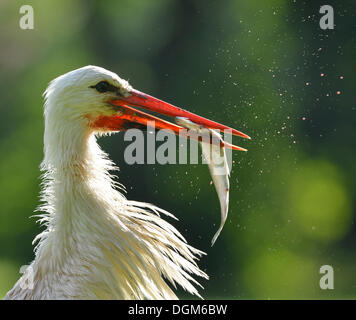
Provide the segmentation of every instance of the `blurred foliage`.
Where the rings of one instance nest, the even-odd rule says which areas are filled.
[[[1,152],[0,163],[0,297],[8,291],[19,276],[18,269],[33,259],[31,240],[41,230],[31,215],[38,202],[40,175],[38,167],[42,157],[43,120],[42,115],[42,94],[51,79],[70,70],[89,64],[98,65],[116,72],[140,90],[246,132],[253,140],[235,142],[249,149],[248,153],[234,153],[231,180],[230,209],[226,226],[214,247],[210,248],[210,241],[220,222],[219,204],[206,165],[126,165],[123,160],[123,134],[99,140],[103,147],[121,168],[120,179],[128,188],[128,198],[152,202],[176,214],[180,222],[171,221],[186,237],[190,243],[208,253],[199,263],[212,279],[203,282],[205,298],[245,299],[356,298],[356,265],[355,192],[356,174],[355,147],[355,102],[354,95],[356,60],[355,1],[328,1],[335,11],[335,30],[319,29],[320,5],[317,1],[281,0],[266,1],[248,0],[204,1],[200,0],[46,1],[25,1],[33,6],[35,14],[35,30],[21,30],[18,26],[20,1],[2,0],[0,4],[0,148]],[[335,289],[324,291],[319,288],[320,265],[331,264],[335,271]]]

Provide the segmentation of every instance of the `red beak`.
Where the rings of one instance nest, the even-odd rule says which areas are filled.
[[[116,99],[109,101],[112,105],[120,106],[120,113],[112,117],[103,116],[96,121],[96,125],[101,126],[101,121],[107,127],[113,130],[120,130],[135,127],[141,128],[150,122],[154,121],[156,129],[168,129],[179,135],[179,131],[183,129],[182,127],[146,113],[130,107],[131,106],[136,106],[164,115],[174,117],[184,117],[195,123],[211,129],[228,130],[234,135],[249,139],[249,136],[237,130],[197,115],[156,98],[141,92],[133,89],[128,97]],[[224,146],[231,149],[246,151],[246,149],[236,146],[224,142]]]

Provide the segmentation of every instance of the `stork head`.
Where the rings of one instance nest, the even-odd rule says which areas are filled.
[[[114,73],[97,66],[86,66],[67,73],[53,80],[45,92],[46,103],[45,108],[46,127],[60,126],[64,131],[66,127],[72,131],[74,127],[79,127],[88,132],[108,132],[125,130],[131,128],[146,128],[147,124],[154,122],[156,129],[169,129],[178,134],[182,127],[136,109],[131,106],[138,107],[154,112],[173,117],[184,117],[197,124],[213,129],[230,129],[231,133],[246,138],[250,137],[236,130],[189,112],[136,90],[127,82]],[[232,149],[245,150],[242,148],[229,145]]]
[[[44,93],[46,101],[45,108],[45,118],[51,118],[58,123],[62,122],[62,125],[66,123],[75,123],[84,125],[89,127],[96,118],[103,115],[110,116],[116,115],[114,108],[110,103],[111,100],[127,96],[132,89],[128,82],[120,78],[114,73],[102,68],[94,66],[87,66],[72,71],[62,75],[52,81]]]

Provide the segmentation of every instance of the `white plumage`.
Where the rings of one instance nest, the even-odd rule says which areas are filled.
[[[114,96],[128,97],[132,89],[130,85],[115,74],[99,67],[87,66],[65,74],[52,81],[45,93],[45,108],[44,159],[41,165],[43,171],[42,200],[40,220],[46,227],[45,231],[36,237],[35,260],[30,264],[33,275],[33,289],[22,288],[20,279],[6,296],[5,299],[175,299],[176,295],[167,284],[166,280],[174,286],[179,285],[192,294],[199,295],[193,276],[208,277],[196,264],[196,259],[204,253],[188,245],[180,233],[171,225],[161,218],[159,214],[173,216],[167,212],[152,205],[127,200],[120,190],[121,185],[116,184],[110,171],[115,170],[115,166],[97,144],[96,135],[111,131],[104,128],[100,129],[92,125],[96,118],[101,115],[111,116],[116,112],[107,101]],[[91,88],[101,81],[106,81],[117,88],[116,94],[110,91],[101,93]]]

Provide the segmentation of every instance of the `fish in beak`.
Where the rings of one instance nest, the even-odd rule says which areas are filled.
[[[229,204],[229,200],[230,182],[229,184],[230,169],[225,151],[225,147],[222,146],[222,137],[218,130],[210,129],[192,122],[192,121],[182,117],[177,117],[176,122],[188,129],[200,134],[203,138],[200,142],[202,153],[208,165],[211,176],[220,202],[221,220],[220,225],[211,242],[213,246],[221,232],[227,219]],[[210,138],[214,139],[215,143],[212,143]]]
[[[225,148],[243,151],[247,151],[246,149],[230,144],[223,140],[219,130],[227,132],[240,137],[250,139],[249,136],[237,130],[197,115],[168,103],[136,90],[131,90],[127,97],[121,97],[110,101],[111,105],[116,106],[117,114],[113,116],[100,119],[103,123],[98,123],[99,126],[105,125],[113,130],[123,130],[131,128],[138,128],[145,129],[153,122],[156,129],[167,129],[171,130],[178,135],[186,135],[187,129],[199,135],[189,135],[190,138],[198,140],[200,143],[204,157],[207,161],[212,178],[219,198],[221,215],[221,222],[219,227],[212,240],[212,246],[221,232],[226,221],[228,213],[229,201],[229,192],[230,186],[229,181],[230,169],[227,162]],[[167,116],[174,117],[176,124],[174,124],[132,107],[137,107]]]
[[[105,126],[114,130],[124,130],[130,128],[146,128],[150,123],[154,122],[155,128],[159,130],[162,129],[167,129],[172,130],[175,134],[180,135],[185,131],[182,126],[168,122],[157,117],[134,108],[132,107],[138,107],[156,113],[167,116],[176,118],[179,117],[188,119],[192,122],[209,129],[224,130],[234,135],[248,139],[250,139],[249,136],[237,130],[197,115],[151,96],[134,89],[132,89],[129,96],[111,100],[108,102],[112,105],[118,107],[118,114],[114,116],[103,116],[96,121],[96,125],[100,126],[105,123]],[[221,146],[234,150],[247,151],[246,149],[233,145],[221,140]]]

